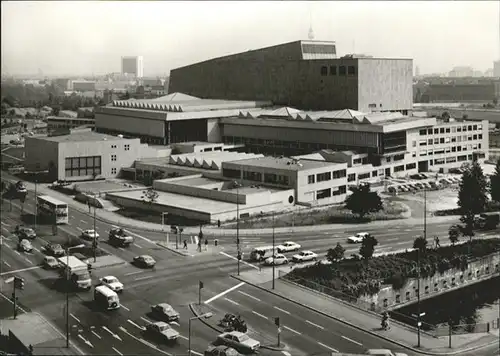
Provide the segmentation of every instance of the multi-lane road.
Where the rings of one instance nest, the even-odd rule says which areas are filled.
[[[216,312],[214,318],[219,318],[221,313],[230,312],[242,315],[258,338],[272,343],[276,330],[271,316],[283,316],[282,341],[289,345],[291,354],[300,355],[337,350],[345,352],[362,352],[367,348],[384,347],[398,350],[395,346],[358,330],[349,328],[337,321],[318,315],[247,285],[241,285],[227,275],[236,271],[236,262],[234,258],[236,248],[234,236],[220,236],[219,241],[224,250],[187,257],[180,256],[156,245],[156,241],[166,239],[164,234],[131,229],[127,229],[135,238],[134,244],[128,248],[115,248],[105,243],[107,232],[114,226],[98,220],[94,225],[101,236],[100,248],[127,261],[124,265],[93,270],[93,280],[106,275],[115,275],[125,284],[125,291],[120,297],[122,308],[116,312],[105,313],[94,310],[92,293],[82,292],[70,296],[70,326],[72,339],[86,352],[97,354],[139,354],[162,353],[167,355],[185,354],[187,349],[188,327],[187,318],[193,316],[187,305],[198,301],[198,281],[203,281],[202,297]],[[51,234],[37,238],[34,242],[35,251],[30,255],[15,251],[16,239],[12,232],[15,226],[20,223],[19,202],[14,202],[14,208],[10,212],[8,203],[2,204],[2,247],[1,280],[10,275],[18,275],[26,279],[26,288],[17,294],[23,308],[37,310],[63,330],[66,326],[65,315],[65,296],[55,272],[42,269],[39,265],[43,257],[43,240],[51,241]],[[147,339],[143,333],[144,325],[151,319],[148,313],[151,305],[162,302],[168,302],[181,313],[180,325],[173,325],[182,335],[176,345],[162,345]],[[411,247],[415,236],[421,232],[420,228],[413,229],[403,224],[387,229],[371,229],[379,241],[378,252],[387,252]],[[309,232],[294,236],[276,235],[276,243],[292,239],[301,244],[304,249],[310,249],[322,255],[338,242],[344,243],[347,233],[319,233]],[[93,228],[94,224],[93,217],[70,207],[70,224],[59,227],[58,235],[80,235],[82,230]],[[192,345],[195,355],[202,354],[208,343],[215,339],[216,332],[196,320],[192,326]],[[140,254],[149,254],[158,261],[154,270],[141,270],[129,264],[133,257]],[[247,252],[253,247],[272,243],[269,235],[241,236],[242,249]],[[427,234],[445,236],[449,224],[427,224]],[[11,286],[2,285],[2,310],[9,310],[5,296],[10,296]],[[24,212],[34,213],[34,201],[31,192],[24,205]],[[347,246],[346,255],[357,252],[359,246]],[[256,268],[247,261],[240,268],[250,270]],[[40,232],[48,231],[47,226],[39,226]],[[274,354],[263,350],[262,354]]]

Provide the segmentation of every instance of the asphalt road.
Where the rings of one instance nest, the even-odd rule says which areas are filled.
[[[272,317],[281,315],[283,324],[282,341],[290,346],[293,355],[302,355],[327,351],[359,352],[371,347],[384,347],[398,350],[395,346],[331,319],[312,314],[304,308],[288,304],[283,300],[245,285],[217,298],[213,298],[239,284],[227,275],[236,271],[234,256],[236,249],[234,237],[227,236],[220,239],[224,251],[187,257],[180,256],[156,245],[156,240],[164,240],[164,235],[159,233],[147,233],[135,230],[130,231],[137,240],[128,248],[115,248],[106,244],[107,233],[113,226],[96,220],[96,228],[101,237],[100,247],[109,252],[130,262],[138,254],[150,254],[158,261],[154,270],[141,270],[129,264],[95,270],[93,274],[94,281],[105,275],[115,275],[125,284],[125,291],[120,297],[123,306],[120,310],[110,313],[95,311],[92,301],[92,293],[82,292],[70,296],[70,325],[72,338],[85,351],[94,354],[149,354],[153,353],[174,354],[185,353],[187,349],[188,325],[187,318],[192,316],[187,304],[198,301],[198,282],[203,280],[202,301],[213,299],[210,304],[216,312],[214,318],[220,318],[226,312],[241,313],[258,339],[265,341],[274,340],[276,332]],[[31,255],[16,252],[12,230],[20,221],[19,202],[14,202],[13,210],[9,212],[9,203],[2,204],[2,235],[5,239],[2,246],[1,276],[16,274],[26,278],[26,289],[17,293],[22,306],[41,312],[61,329],[65,330],[65,295],[59,285],[56,272],[41,269],[38,265],[42,259],[42,239],[52,240],[48,226],[38,226],[42,237],[33,242],[36,249]],[[142,328],[151,318],[149,314],[150,305],[167,301],[182,314],[180,325],[173,325],[182,335],[177,345],[161,345],[144,337]],[[403,224],[392,228],[371,230],[379,240],[378,252],[387,252],[411,247],[415,236],[421,233],[421,228],[413,229]],[[323,254],[338,242],[345,242],[346,235],[310,232],[292,238],[305,248]],[[93,228],[93,218],[70,207],[70,225],[60,226],[58,234],[63,237],[70,235],[79,236],[82,230]],[[208,343],[215,339],[217,333],[197,320],[192,322],[192,345],[195,355],[201,354]],[[241,236],[241,242],[245,252],[256,246],[270,244],[270,236]],[[441,233],[445,236],[449,223],[427,225],[428,235]],[[34,212],[34,196],[30,193],[24,205],[24,211],[29,214]],[[259,269],[247,261],[241,264],[242,270]],[[359,247],[343,245],[347,248],[346,255],[357,252]],[[10,296],[12,286],[1,286],[4,295]],[[288,236],[278,235],[275,243],[290,240]],[[273,353],[260,352],[264,355]]]

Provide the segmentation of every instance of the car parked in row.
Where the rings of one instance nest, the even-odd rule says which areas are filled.
[[[292,252],[300,250],[301,246],[301,245],[291,241],[287,241],[278,246],[277,249],[279,253]]]
[[[239,356],[243,354],[241,354],[233,348],[225,345],[213,346],[215,345],[209,345],[207,349],[206,351],[205,349],[203,356]]]
[[[299,253],[292,256],[292,261],[298,263],[298,262],[317,261],[318,257],[318,255],[312,251],[306,250],[307,251],[302,251]]]
[[[347,242],[350,243],[360,243],[367,237],[371,235],[367,232],[360,232],[347,238]]]
[[[275,265],[279,265],[288,264],[289,262],[287,258],[287,257],[282,254],[274,254],[276,255],[267,258],[264,262],[264,264],[270,266]]]

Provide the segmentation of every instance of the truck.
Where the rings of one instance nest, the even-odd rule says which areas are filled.
[[[61,267],[60,271],[62,279],[66,279],[66,282],[78,289],[82,289],[89,290],[92,286],[92,282],[88,268],[88,265],[79,259],[74,256],[67,256],[58,258],[59,263]]]
[[[479,215],[480,216],[475,219],[475,223],[478,228],[482,229],[489,230],[497,228],[497,227],[500,222],[500,213],[496,212],[489,212],[487,213],[483,213]]]
[[[114,228],[110,230],[108,240],[109,238],[109,243],[114,246],[124,247],[128,246],[134,242],[134,238],[128,234],[127,234],[123,228]]]

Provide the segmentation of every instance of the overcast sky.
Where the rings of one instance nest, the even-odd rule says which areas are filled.
[[[45,75],[90,74],[102,74],[120,71],[120,56],[144,55],[144,75],[160,75],[178,67],[215,57],[281,43],[307,38],[311,21],[316,40],[336,40],[338,54],[363,53],[381,57],[413,58],[421,73],[446,72],[455,66],[470,65],[482,71],[492,67],[492,62],[500,57],[499,20],[499,1],[452,1],[324,2],[227,2],[131,2],[53,1],[49,2],[3,1],[1,5],[1,41],[2,73],[19,74],[37,73],[39,67]]]

